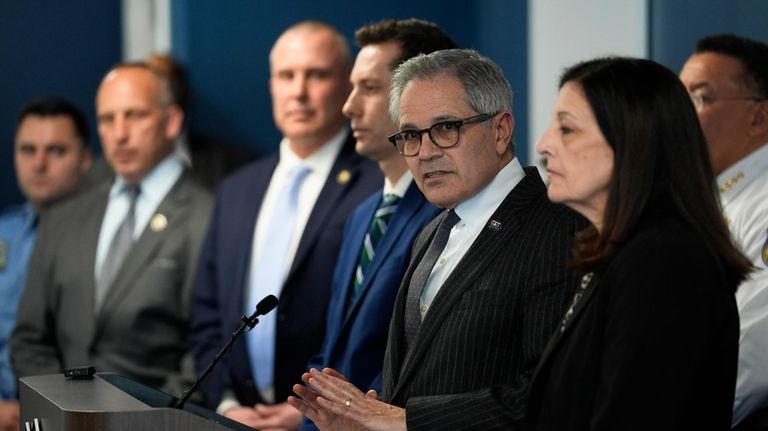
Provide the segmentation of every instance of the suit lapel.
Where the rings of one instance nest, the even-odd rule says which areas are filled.
[[[386,402],[393,402],[396,392],[402,385],[401,372],[404,368],[405,345],[404,326],[405,305],[407,298],[408,284],[416,268],[423,257],[436,232],[437,228],[445,215],[445,210],[426,226],[416,239],[413,248],[413,254],[397,295],[388,337],[384,365],[382,387],[382,400]]]
[[[338,205],[338,201],[342,199],[348,189],[357,181],[359,174],[359,168],[354,161],[357,157],[354,151],[354,138],[349,134],[331,170],[324,186],[309,217],[300,241],[297,251],[280,297],[281,303],[289,301],[292,294],[290,280],[294,274],[303,264],[314,244],[318,236],[327,224]],[[350,175],[344,174],[340,175],[341,171],[346,171]]]
[[[563,317],[558,328],[550,339],[542,354],[534,373],[534,380],[548,361],[551,355],[556,349],[559,344],[567,335],[571,331],[575,324],[582,315],[587,306],[594,296],[594,292],[597,291],[600,285],[600,276],[598,272],[589,273],[582,277],[579,287],[577,288],[569,308]]]
[[[82,290],[88,295],[87,304],[89,304],[91,314],[95,314],[95,266],[98,243],[102,224],[109,198],[109,190],[111,185],[108,181],[99,186],[99,191],[95,193],[93,204],[91,210],[86,212],[86,218],[83,222],[82,236],[78,240],[82,247],[82,253],[78,253],[78,262],[75,268],[82,268],[86,269],[80,276],[82,283]],[[84,337],[87,334],[93,334],[93,326],[90,331],[84,331]],[[95,319],[89,319],[88,321],[95,323]]]
[[[537,173],[526,170],[527,175],[523,179],[507,196],[490,218],[502,224],[499,231],[485,226],[474,242],[439,290],[424,320],[411,352],[405,357],[393,397],[400,390],[423,356],[429,349],[431,340],[451,313],[455,305],[461,298],[466,290],[474,285],[477,278],[484,273],[487,266],[495,259],[499,252],[511,242],[521,227],[521,218],[518,214],[545,191],[545,187]]]
[[[341,297],[339,303],[340,307],[334,307],[334,311],[329,309],[329,313],[333,313],[332,318],[336,320],[333,325],[328,325],[328,329],[334,330],[334,333],[329,333],[331,346],[335,346],[337,340],[345,326],[354,304],[347,309],[347,300],[352,295],[353,283],[360,254],[360,248],[368,230],[369,222],[364,223],[360,222],[349,231],[349,236],[343,240],[360,246],[352,249],[358,251],[354,255],[344,256],[340,256],[339,264],[343,264],[344,276],[340,279],[344,280],[341,289]],[[381,190],[376,192],[379,199],[370,201],[370,204],[360,216],[360,221],[370,221],[373,217],[381,199]],[[354,303],[356,303],[363,292],[361,291]],[[367,285],[365,280],[362,289]],[[344,264],[340,259],[345,259]]]
[[[390,223],[386,234],[378,246],[373,260],[368,268],[368,272],[359,293],[354,300],[345,316],[344,327],[350,325],[359,309],[363,299],[371,288],[371,282],[375,277],[382,264],[400,243],[403,232],[423,206],[429,204],[421,197],[421,193],[413,182],[408,189]]]
[[[112,286],[106,296],[100,313],[99,311],[97,328],[104,328],[106,319],[111,315],[110,310],[118,304],[132,289],[140,275],[151,262],[162,242],[166,238],[182,225],[189,198],[188,179],[188,173],[185,171],[160,204],[139,238],[133,245],[120,269],[116,275]],[[152,227],[152,219],[161,214],[166,217],[167,227],[157,230]]]

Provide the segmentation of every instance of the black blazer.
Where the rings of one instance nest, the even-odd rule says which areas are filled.
[[[528,425],[531,430],[730,430],[737,365],[739,321],[734,295],[736,283],[697,236],[679,220],[666,217],[649,217],[604,268],[596,272],[592,280],[582,292],[581,298],[547,347],[532,384],[529,404]]]
[[[526,168],[526,176],[507,196],[491,218],[501,224],[501,229],[485,228],[447,279],[432,304],[409,357],[405,357],[404,334],[404,312],[407,289],[415,267],[422,258],[442,216],[428,225],[414,243],[413,256],[396,301],[384,364],[382,400],[405,408],[409,430],[428,429],[511,429],[522,421],[528,383],[539,357],[571,298],[577,275],[566,269],[572,235],[577,228],[584,225],[584,220],[566,207],[549,203],[543,182],[535,168]]]

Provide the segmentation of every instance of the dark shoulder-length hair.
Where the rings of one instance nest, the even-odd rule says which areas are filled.
[[[740,280],[750,270],[750,263],[733,244],[719,206],[715,180],[701,128],[689,95],[677,76],[668,69],[650,60],[618,57],[607,57],[580,63],[566,70],[560,81],[560,87],[569,82],[579,85],[593,111],[599,127],[614,153],[614,164],[601,231],[591,226],[579,233],[574,244],[574,265],[580,268],[590,268],[607,260],[631,236],[644,214],[653,211],[665,210],[675,214],[692,228],[716,256],[720,256],[726,266],[733,268]]]

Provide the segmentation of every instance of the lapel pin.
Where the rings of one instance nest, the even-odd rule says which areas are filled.
[[[351,178],[351,174],[349,170],[343,169],[338,174],[336,178],[337,182],[341,185],[343,185],[349,182]]]
[[[501,230],[502,226],[502,223],[498,221],[492,219],[488,222],[487,227],[492,230],[497,231]]]
[[[155,232],[160,232],[164,230],[167,226],[168,222],[166,216],[160,213],[153,216],[150,222],[150,228]]]

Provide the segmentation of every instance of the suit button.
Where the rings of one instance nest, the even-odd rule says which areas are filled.
[[[245,385],[250,388],[254,387],[254,383],[253,380],[249,379],[246,379],[245,381]]]
[[[286,317],[284,313],[279,313],[277,317],[279,322],[285,321]]]

